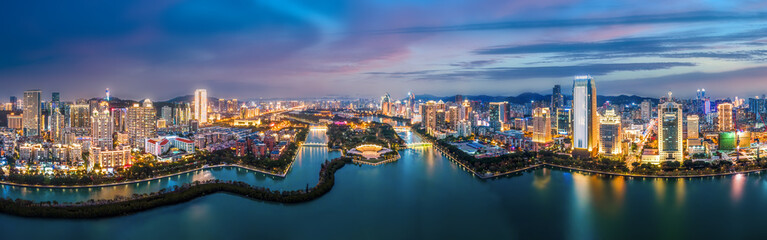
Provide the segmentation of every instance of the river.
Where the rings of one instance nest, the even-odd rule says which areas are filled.
[[[127,216],[96,220],[58,220],[20,218],[0,214],[0,232],[4,239],[42,238],[95,239],[395,239],[477,239],[482,238],[505,239],[583,239],[730,238],[761,238],[767,231],[761,227],[761,217],[767,215],[767,178],[761,174],[740,175],[699,179],[631,179],[540,168],[511,176],[487,180],[476,178],[430,148],[401,150],[402,158],[395,162],[377,166],[348,165],[336,173],[336,185],[327,195],[307,203],[286,205],[256,201],[228,194],[215,194],[177,205],[155,209]],[[292,171],[283,179],[235,168],[221,168],[206,170],[155,181],[124,186],[73,190],[40,189],[3,186],[0,190],[3,197],[37,200],[77,201],[90,198],[106,198],[138,192],[149,192],[190,181],[212,179],[236,180],[277,189],[297,189],[316,184],[320,162],[340,155],[323,147],[302,147]],[[313,140],[326,141],[323,130],[312,130],[308,137]],[[402,133],[408,141],[418,141],[417,136]]]

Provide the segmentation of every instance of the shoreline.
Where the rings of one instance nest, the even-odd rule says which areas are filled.
[[[724,173],[707,174],[687,175],[666,176],[658,175],[643,175],[629,174],[606,172],[602,171],[585,169],[554,164],[548,163],[540,164],[546,167],[557,168],[586,172],[610,176],[617,176],[637,178],[657,178],[655,179],[668,178],[676,179],[683,178],[702,178],[724,176],[730,176],[740,174],[745,174],[756,173],[764,171],[767,171],[767,169],[760,169],[743,171]]]
[[[221,165],[206,166],[198,168],[187,170],[180,172],[146,179],[126,181],[125,182],[111,183],[88,185],[38,185],[17,183],[2,181],[0,181],[0,185],[12,186],[17,187],[37,188],[60,189],[92,188],[118,186],[152,181],[172,177],[197,171],[217,168],[230,167],[235,167],[272,176],[285,178],[288,171],[287,170],[282,174],[277,174],[254,168],[244,166],[237,164],[219,164]],[[292,167],[292,162],[288,168]]]

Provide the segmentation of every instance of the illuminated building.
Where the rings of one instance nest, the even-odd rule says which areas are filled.
[[[23,128],[23,123],[22,125],[23,120],[23,116],[21,115],[16,115],[13,113],[11,113],[7,115],[7,120],[8,122],[7,127],[12,129],[19,130]]]
[[[172,124],[173,122],[173,112],[171,107],[169,106],[163,106],[161,109],[161,118],[165,120],[167,122],[165,123]]]
[[[84,102],[84,100],[80,100],[75,104],[70,106],[70,117],[69,126],[76,128],[90,128],[90,109],[89,105]]]
[[[29,90],[24,92],[24,99],[23,122],[23,128],[24,136],[35,136],[39,135],[40,131],[42,118],[41,105],[41,90]]]
[[[583,157],[587,157],[594,156],[598,149],[598,130],[596,94],[596,88],[594,79],[590,76],[576,76],[573,83],[573,100],[572,115],[573,121],[572,125],[573,137],[572,143],[574,156]]]
[[[508,102],[490,102],[489,117],[489,123],[496,131],[501,130],[504,123],[508,124],[509,122],[508,118],[509,114],[509,106]]]
[[[97,109],[94,109],[91,116],[91,131],[92,147],[107,149],[113,149],[113,142],[114,124],[113,119],[110,115],[109,105],[106,101],[102,101]]]
[[[599,153],[607,155],[620,155],[622,152],[621,144],[622,140],[622,134],[621,117],[616,114],[614,109],[606,109],[604,115],[600,117],[600,125],[599,132],[600,136],[599,147]]]
[[[392,105],[391,98],[388,92],[387,94],[383,96],[380,105],[380,107],[383,115],[389,116],[391,115]]]
[[[203,124],[208,122],[208,103],[207,91],[204,89],[198,89],[195,91],[194,102],[194,110],[193,108],[194,115],[193,119],[198,121],[199,123]]]
[[[92,147],[90,155],[90,163],[93,166],[99,165],[102,168],[121,168],[132,163],[131,149],[127,146],[119,146],[113,150],[102,148]]]
[[[671,94],[669,91],[669,101],[663,103],[658,106],[658,117],[659,123],[658,130],[658,148],[660,161],[683,161],[683,118],[681,105],[671,101]]]
[[[137,103],[128,109],[127,116],[127,129],[129,136],[130,145],[134,147],[144,147],[144,140],[156,136],[156,112],[150,100],[146,99],[141,106]]]
[[[549,108],[534,108],[533,111],[533,137],[532,141],[538,143],[546,143],[551,141],[551,116]]]
[[[641,119],[645,121],[649,121],[651,119],[652,115],[652,104],[649,100],[645,100],[640,104],[641,118]]]
[[[556,130],[558,134],[563,135],[569,135],[571,134],[572,112],[570,108],[558,108],[556,114],[557,128]]]
[[[733,105],[730,103],[721,103],[717,106],[718,120],[718,130],[721,132],[725,132],[732,131],[733,129]]]
[[[427,133],[432,134],[436,129],[437,124],[436,117],[436,103],[433,101],[428,101],[427,103],[420,105],[419,113],[420,111],[422,118],[422,122],[423,128],[424,126],[427,131]]]
[[[695,139],[699,138],[699,117],[696,115],[688,115],[687,118],[687,138],[690,139]]]
[[[110,112],[111,112],[111,116],[113,120],[112,120],[114,124],[114,127],[113,131],[116,132],[125,132],[127,129],[127,108],[112,108]]]

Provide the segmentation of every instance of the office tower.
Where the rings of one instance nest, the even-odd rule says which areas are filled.
[[[207,105],[208,107],[207,101],[208,103],[207,91],[204,89],[197,89],[195,92],[194,107],[193,112],[194,110],[194,120],[196,120],[200,123],[208,123],[208,110]]]
[[[231,103],[229,106],[229,112],[232,113],[238,111],[240,107],[237,99],[233,99],[232,98]]]
[[[60,107],[60,93],[58,92],[52,92],[51,104],[52,108],[56,108]]]
[[[561,86],[556,84],[553,88],[551,100],[550,105],[550,112],[553,117],[552,116],[551,126],[552,134],[557,134],[559,129],[558,125],[557,116],[558,109],[564,107],[564,97],[561,92]]]
[[[688,115],[687,118],[687,138],[690,139],[695,139],[699,138],[699,119],[698,115]]]
[[[18,109],[18,101],[16,97],[14,96],[10,96],[10,102],[12,105],[12,110],[14,111]]]
[[[113,149],[113,136],[115,124],[114,125],[114,120],[110,115],[110,110],[108,102],[104,101],[101,101],[98,107],[94,109],[91,115],[91,131],[92,147],[95,147],[103,149]]]
[[[420,105],[419,113],[420,111],[422,118],[422,125],[426,128],[427,132],[427,133],[432,134],[436,129],[437,124],[436,123],[436,113],[437,107],[435,102],[433,101],[428,101],[427,103]]]
[[[622,152],[621,144],[622,138],[621,117],[616,114],[614,108],[609,108],[611,109],[606,109],[604,115],[600,117],[600,126],[599,131],[600,137],[599,146],[599,150],[601,154],[610,155],[620,155]]]
[[[682,110],[681,105],[672,101],[668,101],[658,106],[658,143],[659,157],[661,161],[683,161],[683,125]],[[671,99],[671,94],[669,91],[669,99]]]
[[[555,85],[553,89],[551,100],[551,108],[552,112],[559,108],[564,107],[564,97],[561,92],[561,86],[559,85]]]
[[[733,131],[733,105],[730,103],[721,103],[717,106],[718,114],[718,130],[721,132]]]
[[[572,112],[570,108],[563,108],[565,107],[557,109],[556,117],[557,115],[557,128],[556,130],[558,134],[563,135],[569,135],[571,134]]]
[[[748,111],[749,112],[754,114],[754,119],[758,122],[762,121],[762,120],[767,113],[767,105],[764,105],[767,103],[767,99],[761,98],[760,99],[758,95],[754,98],[749,98]]]
[[[461,95],[456,95],[455,98],[455,100],[454,100],[456,104],[461,104],[463,101],[463,96]]]
[[[577,157],[590,157],[595,155],[598,149],[598,133],[597,107],[596,98],[597,96],[595,82],[591,76],[575,76],[573,84],[573,101],[572,112],[573,122],[572,124],[573,138],[572,144],[573,148],[573,155]]]
[[[496,130],[501,130],[502,126],[504,123],[508,124],[509,106],[508,102],[491,102],[489,112],[489,122],[491,126]]]
[[[76,128],[90,128],[90,107],[85,100],[78,100],[76,103],[70,106],[70,119],[69,126]]]
[[[137,102],[127,110],[127,130],[131,146],[143,148],[146,139],[155,137],[156,133],[156,112],[150,100],[146,98],[140,106]]]
[[[173,122],[172,108],[169,106],[163,106],[161,109],[161,118],[163,119],[169,124]]]
[[[640,104],[641,118],[641,119],[645,121],[649,121],[651,119],[652,115],[652,103],[649,101],[651,100],[645,100]]]
[[[127,108],[111,108],[110,112],[113,123],[114,128],[113,131],[116,132],[126,132],[127,130]]]
[[[546,143],[551,141],[551,116],[549,108],[542,107],[540,108],[535,108],[533,111],[533,137],[532,141],[538,143]]]
[[[23,122],[23,128],[24,136],[35,136],[39,135],[41,127],[42,116],[41,107],[41,90],[29,90],[24,92],[24,99]]]

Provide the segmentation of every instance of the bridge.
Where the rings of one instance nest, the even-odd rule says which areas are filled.
[[[432,143],[428,142],[414,142],[412,143],[408,143],[406,144],[407,148],[425,147],[432,147],[433,145]]]
[[[396,132],[397,131],[403,132],[405,131],[409,131],[412,129],[408,126],[392,126]]]
[[[310,130],[328,130],[328,127],[324,125],[312,125],[310,128]]]
[[[301,145],[301,146],[314,147],[327,147],[327,143],[317,142],[306,142]]]

